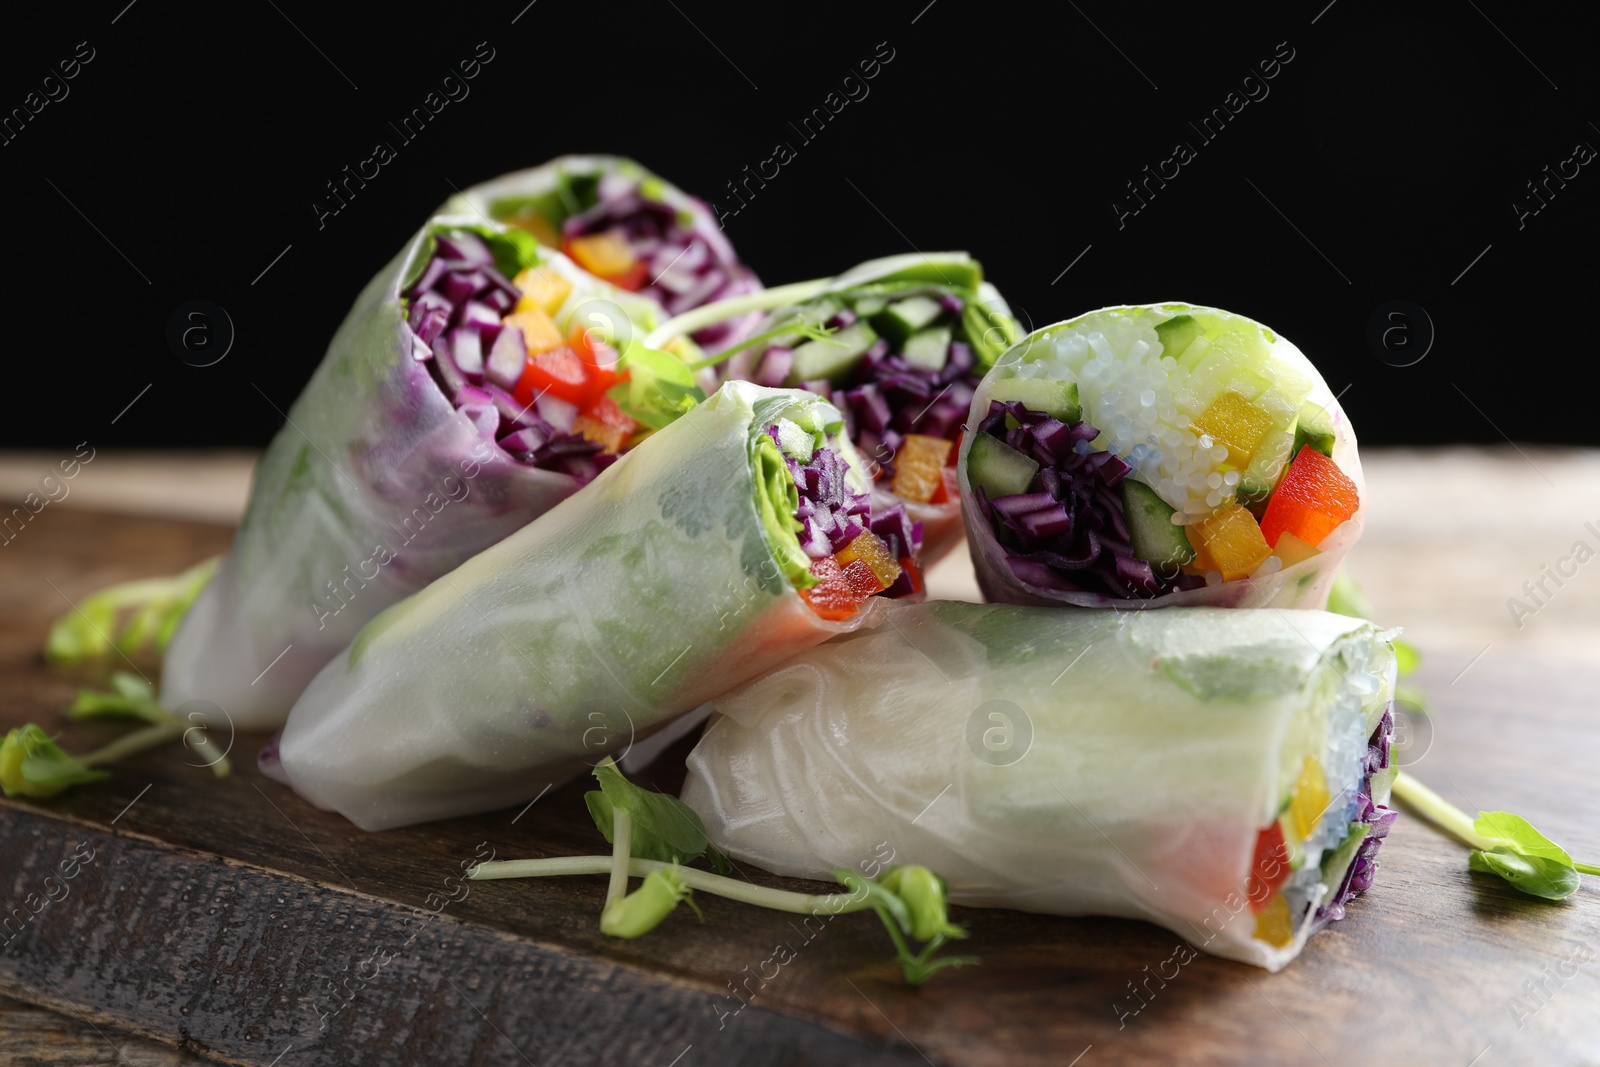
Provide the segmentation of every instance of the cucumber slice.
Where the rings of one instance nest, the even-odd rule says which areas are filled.
[[[1180,565],[1192,562],[1196,552],[1186,537],[1185,527],[1171,523],[1174,509],[1159,497],[1151,487],[1126,477],[1122,483],[1124,518],[1130,534],[1132,551],[1135,557],[1155,565]]]
[[[1192,316],[1187,314],[1180,314],[1157,325],[1156,331],[1163,348],[1163,356],[1170,356],[1176,359],[1180,358],[1188,347],[1202,332],[1201,324]]]
[[[1007,445],[991,434],[979,433],[974,436],[967,460],[969,480],[973,486],[983,488],[989,499],[1023,493],[1028,490],[1040,466],[1036,461]]]
[[[942,371],[947,361],[952,332],[949,326],[921,330],[911,336],[905,343],[902,350],[904,356],[909,363],[935,372]]]
[[[884,311],[887,306],[887,301],[881,297],[875,296],[864,296],[854,302],[853,309],[860,318],[870,318]]]
[[[1335,440],[1333,420],[1330,411],[1310,400],[1300,406],[1291,456],[1297,456],[1302,448],[1308,446],[1320,453],[1331,458]]]
[[[802,382],[823,379],[835,382],[849,373],[877,340],[877,335],[865,321],[858,321],[826,338],[806,342],[793,349],[793,360],[786,383],[792,386]]]
[[[1341,843],[1322,857],[1320,865],[1322,881],[1335,890],[1343,879],[1345,873],[1354,860],[1361,845],[1365,840],[1371,828],[1368,824],[1361,822],[1348,823],[1347,835]],[[1289,835],[1285,832],[1285,841],[1289,841]]]
[[[1060,421],[1071,425],[1083,421],[1077,383],[1038,378],[1006,378],[995,381],[991,386],[990,399],[1005,402],[1021,401],[1030,410],[1043,412]]]
[[[902,344],[916,332],[932,324],[944,309],[937,301],[927,296],[912,295],[890,304],[874,318],[874,325],[894,342]]]

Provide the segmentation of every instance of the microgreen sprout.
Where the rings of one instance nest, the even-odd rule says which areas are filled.
[[[1575,862],[1568,853],[1521,817],[1507,812],[1480,812],[1476,820],[1410,775],[1400,771],[1393,785],[1393,793],[1473,849],[1469,857],[1469,869],[1496,875],[1523,893],[1553,900],[1565,899],[1580,887],[1580,874],[1600,875],[1600,866]]]
[[[142,579],[115,585],[91,595],[52,623],[45,647],[45,658],[53,662],[68,663],[112,659],[118,656],[147,659],[157,657],[166,649],[184,616],[217,569],[219,558],[210,558],[175,576]]]
[[[159,706],[148,684],[133,674],[117,672],[111,676],[111,692],[81,690],[67,716],[74,721],[108,718],[131,719],[146,724],[88,755],[74,757],[61,748],[41,727],[31,723],[9,731],[0,743],[0,788],[9,796],[49,797],[73,786],[105,779],[109,774],[99,768],[145,751],[181,740],[206,758],[217,777],[226,777],[232,768],[224,753],[216,749],[201,725],[180,719]]]
[[[639,938],[664,921],[682,900],[704,920],[691,896],[696,891],[791,914],[818,915],[873,910],[887,928],[908,983],[917,986],[942,968],[978,963],[976,957],[935,957],[950,939],[967,937],[965,929],[948,921],[945,882],[927,868],[911,866],[886,868],[875,880],[846,869],[833,872],[847,893],[811,894],[775,889],[683,865],[701,858],[725,867],[728,860],[709,845],[700,816],[675,797],[640,788],[627,781],[609,757],[593,771],[602,788],[584,795],[591,817],[613,848],[613,854],[529,860],[489,861],[467,872],[472,880],[595,874],[611,875],[599,926],[608,936]],[[627,891],[628,878],[644,879],[638,889]],[[924,943],[913,950],[908,938]]]

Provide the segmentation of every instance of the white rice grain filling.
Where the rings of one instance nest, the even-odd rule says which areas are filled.
[[[1084,418],[1102,431],[1092,447],[1113,451],[1134,466],[1137,476],[1177,511],[1173,521],[1194,524],[1233,502],[1242,472],[1223,468],[1229,459],[1228,448],[1191,428],[1193,423],[1224,390],[1234,391],[1273,414],[1290,428],[1269,433],[1256,451],[1249,469],[1273,484],[1290,458],[1294,418],[1313,383],[1276,349],[1293,346],[1243,317],[1212,309],[1168,305],[1150,308],[1110,309],[1096,312],[1040,336],[1022,352],[1014,375],[1077,382]],[[1246,335],[1259,330],[1260,348],[1272,349],[1264,367],[1266,378],[1240,376],[1241,362],[1201,337],[1192,342],[1214,350],[1197,361],[1187,352],[1193,371],[1165,353],[1155,326],[1189,311],[1210,316]]]

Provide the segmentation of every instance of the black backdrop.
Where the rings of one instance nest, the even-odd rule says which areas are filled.
[[[726,191],[786,143],[794,154],[725,226],[743,256],[771,284],[835,272],[863,257],[960,247],[975,253],[1024,319],[1038,325],[1106,304],[1181,299],[1238,309],[1289,335],[1318,363],[1368,443],[1595,441],[1600,434],[1580,384],[1598,353],[1583,327],[1591,305],[1600,166],[1584,163],[1600,141],[1594,67],[1584,36],[1531,5],[1472,0],[1429,7],[1325,0],[1180,10],[1082,0],[1047,7],[972,0],[763,5],[671,0],[622,5],[565,0],[500,0],[404,7],[256,0],[225,4],[119,0],[8,11],[0,62],[0,175],[8,218],[5,411],[0,445],[262,445],[276,428],[358,290],[451,190],[570,151],[628,153],[693,193],[737,207]],[[173,311],[196,298],[224,308],[236,332],[226,359],[203,368],[181,362],[166,339]],[[475,52],[492,57],[410,144],[390,128]],[[312,203],[384,140],[396,154],[337,214],[319,219]],[[810,142],[791,125],[830,102],[840,110]],[[845,80],[874,56],[884,57],[871,80]]]

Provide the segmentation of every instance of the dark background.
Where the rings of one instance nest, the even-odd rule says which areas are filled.
[[[0,112],[9,113],[86,40],[95,57],[0,152],[9,234],[8,379],[1,445],[264,445],[358,291],[456,186],[581,150],[629,154],[696,195],[728,201],[724,187],[786,140],[798,155],[727,224],[728,237],[769,284],[834,273],[865,257],[960,247],[975,253],[1026,323],[1040,325],[1108,304],[1180,299],[1245,312],[1289,336],[1317,362],[1367,443],[1600,441],[1580,380],[1596,356],[1591,338],[1563,333],[1591,307],[1600,165],[1586,166],[1520,226],[1512,201],[1583,142],[1600,147],[1593,58],[1584,35],[1533,5],[1484,0],[1397,9],[1356,0],[1225,6],[1182,14],[1093,0],[1049,6],[955,0],[769,5],[657,0],[626,6],[569,0],[507,0],[398,8],[255,0],[228,5],[117,0],[10,13],[0,52]],[[182,363],[167,343],[168,318],[193,298],[226,308],[237,333],[227,358],[203,369]],[[389,129],[484,41],[495,58],[409,145]],[[809,145],[791,129],[883,43],[894,57]],[[385,139],[398,157],[320,229],[311,201]],[[1189,129],[1273,53],[1294,55],[1210,144]],[[1184,139],[1198,156],[1120,227],[1113,201]],[[1386,349],[1368,343],[1374,312],[1396,299],[1426,310],[1396,320]]]

